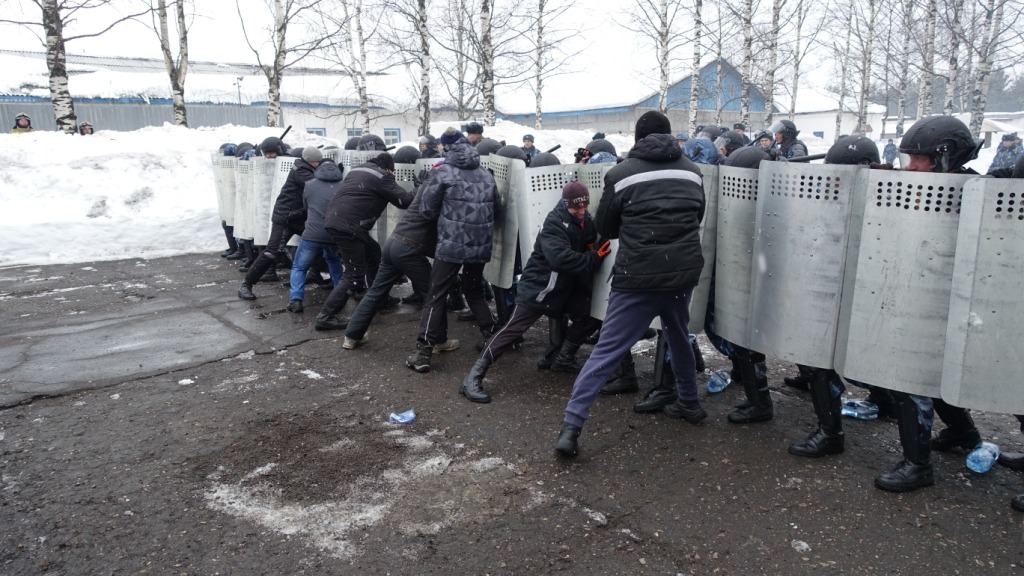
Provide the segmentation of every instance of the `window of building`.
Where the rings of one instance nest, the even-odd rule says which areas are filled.
[[[822,131],[814,131],[813,134],[815,136],[818,138],[824,139],[824,132]]]
[[[322,137],[327,137],[327,132],[326,128],[320,127],[312,127],[305,129],[307,133],[316,135]]]
[[[396,144],[401,141],[401,130],[394,128],[384,128],[384,136],[383,138],[386,145],[391,145]]]
[[[349,138],[362,136],[362,128],[347,128],[347,137]]]

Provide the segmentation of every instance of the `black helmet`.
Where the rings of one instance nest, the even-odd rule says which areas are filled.
[[[536,155],[532,160],[529,167],[535,168],[539,167],[552,166],[562,164],[554,154],[545,152]]]
[[[383,140],[380,136],[373,134],[365,134],[359,138],[356,148],[356,150],[363,151],[385,151],[387,147]]]
[[[984,141],[974,139],[967,126],[959,120],[950,116],[933,116],[919,121],[909,128],[902,138],[899,148],[900,154],[929,156],[931,160],[932,172],[954,172],[976,157]]]
[[[476,145],[477,152],[482,156],[484,156],[497,153],[502,147],[502,144],[495,140],[490,138],[482,138]]]
[[[824,160],[825,164],[855,165],[862,164],[880,163],[880,156],[877,146],[871,139],[864,136],[851,135],[842,137],[836,141],[828,151]]]
[[[287,156],[298,158],[302,158],[302,154],[304,150],[304,147],[297,147],[291,148],[288,152]]]
[[[775,134],[782,134],[784,140],[792,140],[796,138],[799,133],[796,126],[792,121],[783,119],[775,122],[768,130]]]
[[[416,160],[420,158],[420,152],[417,148],[410,146],[403,146],[393,153],[395,164],[415,164]]]
[[[745,142],[742,136],[736,131],[729,130],[722,133],[714,142],[716,150],[725,147],[727,156],[745,145]]]
[[[714,142],[722,133],[719,127],[713,126],[700,126],[697,132],[697,138],[701,137],[706,138]]]
[[[345,144],[344,147],[345,150],[356,150],[361,137],[355,136],[348,139]]]
[[[272,136],[264,139],[259,146],[259,150],[264,155],[268,153],[275,152],[280,155],[283,155],[287,153],[287,147],[280,138]]]
[[[419,137],[418,142],[421,145],[427,145],[428,149],[432,149],[436,148],[437,144],[437,139],[433,135],[427,134]]]
[[[595,155],[600,152],[607,152],[614,156],[618,156],[615,147],[607,140],[602,138],[593,140],[585,146],[585,149],[589,151],[591,155]]]
[[[774,142],[774,137],[773,133],[767,130],[762,130],[755,135],[752,139],[752,142],[756,143],[760,141],[762,138],[766,138]]]
[[[234,154],[236,158],[242,158],[246,153],[255,148],[253,144],[247,142],[239,143],[235,149],[235,154]]]
[[[527,157],[524,151],[519,146],[507,145],[499,148],[495,153],[499,156],[521,160],[525,162],[527,161]]]
[[[746,146],[729,155],[723,165],[744,168],[750,168],[757,169],[762,161],[771,159],[771,155],[759,146]]]

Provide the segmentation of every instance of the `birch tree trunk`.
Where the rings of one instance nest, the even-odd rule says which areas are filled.
[[[480,61],[484,120],[487,125],[494,125],[496,120],[494,84],[494,59],[491,21],[493,5],[491,0],[481,0],[480,29],[481,48]]]
[[[534,55],[534,83],[535,105],[535,119],[534,128],[539,130],[543,128],[542,108],[543,74],[544,65],[543,60],[544,32],[544,17],[546,0],[538,0],[535,30],[535,35],[536,41]]]
[[[897,91],[898,95],[897,108],[897,115],[896,134],[902,137],[904,130],[905,118],[907,114],[907,101],[908,81],[910,62],[912,35],[904,33],[904,40],[900,62],[900,70]],[[914,2],[905,2],[902,16],[904,30],[909,30],[913,23],[914,9]]]
[[[852,15],[848,22],[847,31],[844,47],[841,49],[840,70],[840,78],[839,93],[837,98],[838,102],[838,106],[835,123],[835,141],[842,132],[842,117],[847,88],[847,78],[848,74],[850,53],[853,24],[853,19]]]
[[[694,0],[694,11],[693,9],[694,23],[693,58],[691,68],[691,84],[689,110],[689,122],[688,131],[692,138],[696,136],[697,117],[701,84],[700,74],[701,68],[700,64],[701,56],[701,45],[703,25],[702,16],[702,0]]]
[[[743,55],[741,77],[740,112],[740,121],[745,124],[749,124],[749,99],[751,78],[752,56],[753,32],[753,0],[745,0],[743,16],[741,20],[744,34],[743,41]]]
[[[69,134],[77,132],[77,118],[74,108],[74,103],[68,88],[68,79],[66,65],[65,41],[63,31],[63,23],[58,5],[56,0],[41,0],[43,30],[45,35],[46,51],[46,60],[49,73],[49,86],[52,106],[54,113],[57,129]]]
[[[1004,4],[1006,0],[987,0],[984,8],[985,12],[983,22],[981,49],[979,53],[976,79],[974,84],[970,123],[969,127],[972,133],[976,137],[980,135],[986,109],[995,49],[1001,32]]]
[[[964,0],[952,0],[950,7],[952,14],[950,19],[952,28],[949,49],[948,70],[945,99],[943,109],[943,115],[950,115],[954,114],[956,91],[959,73],[959,60],[958,55],[962,31],[961,20]]]
[[[932,114],[934,109],[934,101],[933,97],[934,81],[935,39],[937,24],[937,0],[928,0],[927,9],[927,25],[925,35],[921,78],[919,90],[918,106],[919,118]]]
[[[417,0],[417,10],[416,28],[420,41],[420,62],[421,74],[420,78],[419,117],[420,125],[418,131],[421,136],[429,133],[431,120],[430,77],[432,63],[430,49],[430,36],[428,28],[427,0]]]
[[[763,121],[764,126],[771,126],[773,121],[775,74],[778,63],[778,57],[781,11],[785,0],[773,0],[771,29],[768,40],[768,53],[769,60],[765,80],[765,111]],[[744,118],[743,123],[749,126],[748,120]]]
[[[668,6],[668,0],[660,0],[658,8],[658,46],[657,51],[659,67],[659,111],[665,115],[668,111],[669,65],[671,32],[669,27]]]
[[[274,27],[273,44],[275,53],[272,65],[263,69],[268,81],[268,102],[267,127],[280,127],[281,119],[281,85],[287,52],[286,45],[287,20],[282,0],[274,0],[273,4],[274,10]]]
[[[723,70],[722,66],[723,58],[723,46],[724,42],[722,32],[722,18],[719,17],[718,25],[719,29],[716,50],[717,50],[716,59],[716,78],[715,91],[717,95],[716,106],[716,113],[714,122],[716,126],[721,125],[721,121],[723,104],[722,100]]]
[[[366,43],[361,17],[362,13],[362,0],[350,0],[343,3],[345,20],[352,29],[351,33],[346,35],[348,51],[353,65],[352,81],[356,89],[360,113],[362,117],[362,131],[365,135],[370,132],[370,120],[367,86],[367,72]],[[355,13],[349,13],[349,3],[352,7]]]
[[[862,135],[866,133],[868,97],[871,87],[871,58],[873,51],[874,33],[877,22],[877,7],[878,0],[863,0],[862,7],[866,5],[867,11],[866,18],[863,22],[863,51],[860,64],[860,84],[857,113],[857,123],[853,133]]]
[[[172,101],[175,125],[188,127],[185,97],[185,82],[188,66],[188,31],[186,25],[184,6],[184,0],[173,0],[175,10],[178,44],[178,56],[176,60],[171,52],[166,0],[158,0],[157,12],[160,44],[165,66],[171,83]]]

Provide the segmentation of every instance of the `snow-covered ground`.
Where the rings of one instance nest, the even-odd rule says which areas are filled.
[[[0,134],[0,262],[0,266],[83,262],[127,258],[144,258],[222,250],[226,246],[218,216],[210,154],[223,143],[248,141],[257,144],[265,137],[279,134],[279,129],[230,126],[190,129],[167,125],[130,132],[101,130],[89,137],[51,132],[38,132],[18,135]],[[573,151],[589,142],[593,133],[571,130],[537,130],[506,122],[485,129],[485,136],[520,146],[522,135],[532,133],[540,150],[562,145],[555,153],[563,162],[572,162]],[[285,141],[293,146],[339,143],[308,134],[289,133]],[[993,158],[996,148],[988,148],[970,166],[983,173]],[[628,151],[633,138],[614,134],[608,137],[622,156]],[[805,138],[811,154],[825,152],[829,146],[819,139]],[[432,125],[432,134],[439,135],[450,123],[442,122]]]

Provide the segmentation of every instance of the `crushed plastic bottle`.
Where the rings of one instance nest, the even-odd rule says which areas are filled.
[[[966,466],[975,473],[987,473],[998,459],[1000,454],[1000,450],[998,446],[989,442],[982,442],[966,456]]]
[[[415,410],[411,409],[401,413],[391,413],[389,417],[389,421],[393,423],[398,423],[405,424],[413,422],[416,418]]]
[[[848,417],[861,420],[874,420],[878,418],[878,406],[871,402],[860,400],[855,401],[847,401],[843,403],[841,411],[842,415]]]
[[[722,392],[731,382],[731,375],[729,370],[722,369],[715,372],[709,377],[706,383],[706,388],[709,394],[714,394]]]

